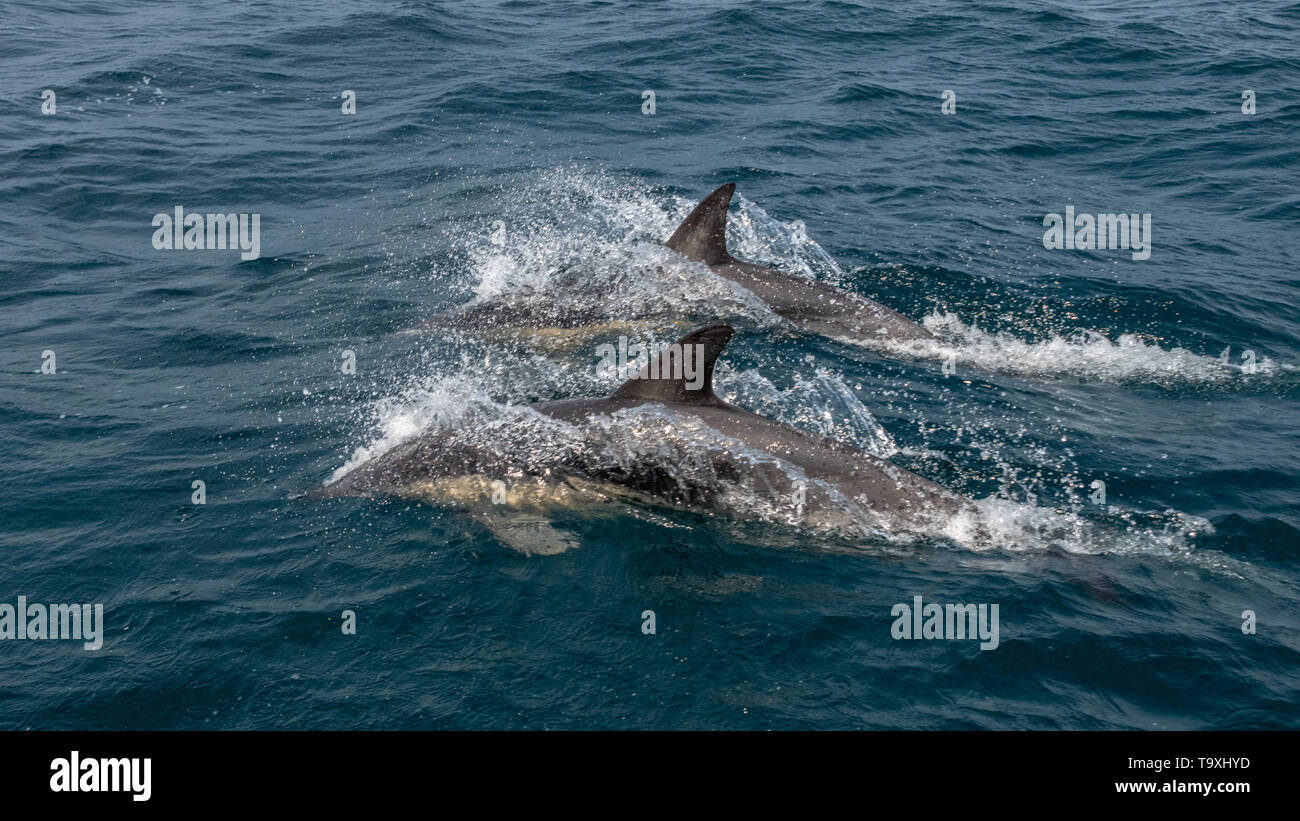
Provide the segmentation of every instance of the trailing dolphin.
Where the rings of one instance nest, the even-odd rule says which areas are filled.
[[[688,259],[707,264],[711,271],[747,289],[770,307],[772,311],[788,319],[803,330],[839,339],[869,344],[891,341],[934,340],[936,336],[901,314],[865,297],[816,281],[787,274],[737,259],[728,252],[726,241],[726,219],[735,184],[729,182],[709,194],[686,218],[665,244]]]
[[[478,426],[425,433],[351,469],[323,489],[324,495],[397,495],[469,507],[508,545],[527,552],[554,553],[573,545],[573,537],[549,526],[547,512],[622,499],[646,504],[743,516],[772,515],[783,521],[855,532],[943,534],[953,518],[975,514],[970,501],[895,464],[834,440],[810,434],[731,405],[716,396],[711,385],[716,360],[735,332],[727,325],[716,325],[692,332],[668,348],[607,398],[548,401],[525,406],[491,430]]]
[[[705,264],[726,283],[709,286],[696,277],[691,280],[694,297],[675,309],[656,311],[622,293],[627,286],[622,276],[588,279],[574,278],[571,271],[560,271],[551,279],[558,292],[544,298],[529,294],[519,301],[477,301],[431,316],[418,330],[464,331],[488,339],[525,342],[532,347],[560,351],[587,345],[597,339],[622,334],[683,332],[698,321],[711,321],[745,306],[781,316],[803,331],[902,353],[915,353],[905,343],[936,340],[935,336],[917,323],[875,301],[831,285],[736,259],[727,251],[726,236],[727,211],[736,185],[723,185],[696,206],[664,245],[687,259]],[[667,279],[659,286],[669,290],[678,287]],[[715,299],[735,302],[730,308]],[[699,297],[717,289],[713,297]],[[665,266],[654,266],[661,275]]]

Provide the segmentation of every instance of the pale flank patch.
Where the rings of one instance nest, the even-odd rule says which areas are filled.
[[[453,505],[468,509],[475,520],[489,529],[499,543],[526,555],[554,555],[579,546],[581,541],[574,533],[552,526],[547,516],[560,510],[581,511],[589,515],[608,508],[616,498],[630,499],[637,496],[618,486],[598,484],[570,476],[561,482],[549,482],[539,479],[529,479],[506,484],[503,492],[495,479],[480,475],[463,475],[426,481],[408,488],[408,495],[434,504]],[[493,503],[494,492],[500,501]]]
[[[502,340],[515,339],[551,353],[564,353],[587,347],[596,339],[609,336],[645,334],[668,327],[682,331],[689,329],[690,323],[685,320],[678,320],[665,325],[661,320],[631,320],[600,323],[569,328],[561,327],[503,327],[487,328],[475,334],[481,338],[489,340]]]

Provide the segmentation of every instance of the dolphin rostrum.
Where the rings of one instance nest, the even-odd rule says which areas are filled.
[[[969,500],[888,461],[829,438],[807,433],[731,405],[714,394],[712,380],[716,360],[735,332],[727,325],[716,325],[691,332],[648,363],[608,398],[547,401],[524,406],[508,425],[485,436],[446,430],[421,434],[350,470],[323,488],[323,495],[395,495],[470,506],[505,544],[530,553],[554,553],[571,546],[574,540],[548,526],[546,512],[582,499],[608,501],[620,498],[673,508],[744,515],[775,512],[781,521],[854,532],[943,534],[954,517],[976,515]],[[519,436],[518,428],[533,425],[531,435]],[[538,460],[532,450],[544,450],[549,458]],[[571,444],[560,447],[553,442],[567,436]],[[488,503],[494,485],[499,496]]]
[[[739,260],[728,253],[726,241],[726,217],[736,184],[728,183],[715,190],[697,205],[667,241],[666,245],[692,261],[703,262],[715,273],[749,290],[778,314],[788,319],[801,329],[830,337],[868,344],[893,341],[936,340],[935,336],[923,327],[900,314],[868,298],[819,282]]]

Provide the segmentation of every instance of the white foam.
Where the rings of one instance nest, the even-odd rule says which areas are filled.
[[[641,187],[602,175],[557,170],[526,182],[509,199],[499,219],[484,225],[484,231],[459,238],[468,266],[474,303],[533,306],[540,314],[572,308],[616,320],[695,313],[718,317],[743,317],[762,327],[784,322],[747,290],[708,271],[704,264],[688,262],[662,244],[695,204],[680,198],[662,199]]]
[[[332,474],[326,484],[332,484],[361,464],[377,458],[402,443],[438,426],[450,428],[462,423],[475,407],[489,401],[478,386],[463,376],[443,378],[431,384],[418,383],[408,386],[401,393],[375,401],[368,410],[374,430],[369,444],[356,448],[350,458]]]
[[[1224,359],[1200,355],[1179,347],[1165,348],[1136,334],[1122,334],[1113,339],[1092,330],[1080,330],[1067,337],[1055,334],[1043,341],[1029,342],[1007,332],[991,333],[964,322],[951,312],[933,312],[924,317],[921,323],[940,340],[884,341],[872,345],[911,358],[953,362],[959,369],[964,366],[983,371],[1035,377],[1068,376],[1114,382],[1195,383],[1221,384],[1275,376],[1282,368],[1269,356],[1257,359],[1255,373],[1245,373],[1242,366]]]

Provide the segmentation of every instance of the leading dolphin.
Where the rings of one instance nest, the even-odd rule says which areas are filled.
[[[835,338],[872,345],[892,341],[936,340],[932,333],[903,315],[867,298],[829,285],[737,259],[728,252],[726,241],[726,217],[736,184],[728,183],[715,190],[699,203],[667,241],[665,245],[691,260],[707,264],[711,271],[746,288],[776,312],[804,330]]]
[[[395,495],[464,505],[476,510],[504,543],[526,552],[553,553],[573,545],[573,539],[555,531],[545,522],[548,505],[569,505],[582,498],[623,498],[680,509],[737,512],[729,503],[740,489],[748,492],[747,498],[798,522],[842,530],[942,535],[952,518],[975,513],[969,500],[892,463],[835,440],[810,434],[731,405],[714,394],[712,380],[716,360],[735,332],[727,325],[714,325],[683,336],[607,398],[548,401],[528,405],[515,427],[543,420],[601,441],[600,435],[649,410],[653,415],[636,441],[650,443],[641,449],[621,447],[570,448],[541,464],[524,453],[536,444],[538,428],[515,444],[510,430],[494,431],[488,444],[506,441],[507,447],[485,448],[483,439],[444,430],[423,434],[357,466],[324,488],[324,495]],[[693,466],[664,461],[659,441],[705,436],[708,445],[688,450]],[[495,504],[486,504],[494,485],[500,492]]]

